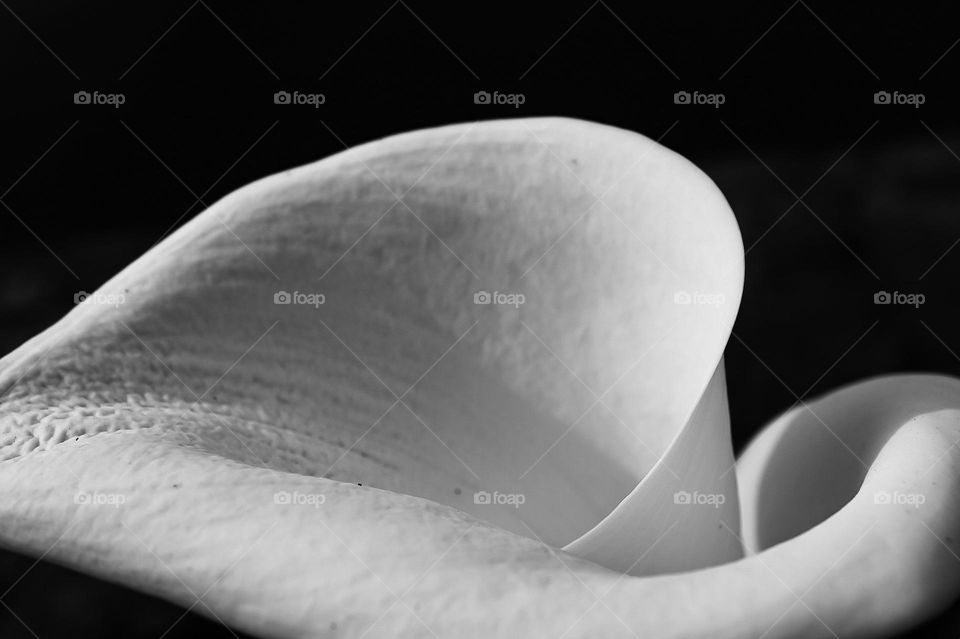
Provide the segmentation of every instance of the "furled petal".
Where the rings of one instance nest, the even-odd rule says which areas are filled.
[[[830,628],[870,635],[917,620],[946,602],[959,586],[937,557],[958,535],[958,513],[947,491],[957,487],[959,394],[954,381],[916,377],[887,380],[874,413],[864,407],[877,391],[849,389],[822,400],[837,438],[849,438],[866,466],[806,477],[821,459],[832,459],[834,439],[804,438],[803,414],[790,413],[756,441],[742,461],[747,549],[758,553],[744,559],[721,357],[742,288],[742,248],[733,216],[714,185],[688,162],[642,136],[585,122],[537,118],[445,127],[388,138],[264,180],[230,194],[138,260],[52,327],[0,361],[0,541],[176,601],[263,636],[631,636],[809,636]],[[926,492],[922,509],[877,504],[865,491],[901,490],[907,480]],[[776,495],[797,494],[805,507],[789,515]],[[910,579],[911,593],[894,598],[893,577]]]

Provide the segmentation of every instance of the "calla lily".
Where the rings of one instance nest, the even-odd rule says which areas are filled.
[[[732,452],[722,357],[743,289],[743,250],[735,218],[715,185],[688,161],[645,137],[610,127],[567,119],[526,119],[450,126],[391,137],[255,182],[225,197],[130,265],[53,326],[0,360],[0,543],[154,594],[263,637],[876,637],[910,626],[945,607],[960,593],[960,573],[950,552],[960,538],[960,381],[930,374],[871,379],[794,408],[768,426],[736,462]]]

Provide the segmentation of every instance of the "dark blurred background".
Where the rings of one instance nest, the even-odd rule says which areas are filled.
[[[769,420],[797,401],[871,375],[920,370],[960,375],[960,309],[955,278],[960,270],[960,132],[957,125],[960,26],[948,4],[843,5],[817,1],[751,2],[734,7],[665,2],[640,5],[600,0],[536,6],[515,2],[451,3],[282,3],[252,7],[216,0],[144,3],[0,0],[3,148],[0,154],[0,353],[8,352],[70,310],[75,292],[93,290],[164,236],[222,196],[251,180],[338,152],[347,146],[410,129],[480,119],[566,114],[642,132],[691,159],[717,182],[737,215],[747,252],[745,296],[726,357],[735,442],[738,450]],[[0,552],[0,637],[230,637],[233,631],[171,605],[25,556]],[[958,637],[959,607],[909,636]],[[921,307],[873,304],[880,291],[924,294]],[[322,106],[273,103],[276,91],[324,94]],[[523,95],[522,106],[474,103],[477,91]]]

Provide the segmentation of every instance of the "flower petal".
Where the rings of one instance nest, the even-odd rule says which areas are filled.
[[[0,361],[0,513],[0,541],[179,602],[264,636],[364,635],[589,636],[647,632],[665,636],[761,634],[775,625],[785,637],[820,632],[821,618],[858,634],[915,619],[932,605],[908,596],[871,617],[849,614],[886,588],[890,567],[875,559],[877,546],[904,541],[896,566],[919,579],[936,547],[905,528],[900,510],[878,510],[860,494],[821,524],[813,513],[771,526],[755,505],[757,492],[776,490],[796,476],[796,460],[771,473],[749,473],[785,449],[759,445],[746,458],[749,540],[795,538],[741,561],[737,496],[721,357],[740,300],[744,254],[735,221],[715,185],[687,161],[642,136],[595,124],[559,119],[532,119],[444,127],[388,138],[249,185],[220,201],[127,268],[55,325]],[[935,454],[957,463],[944,438],[955,430],[953,394],[947,408],[877,433],[876,486],[893,485]],[[910,515],[941,534],[956,534],[956,508],[931,488],[933,509]],[[957,585],[941,573],[930,601],[938,602]],[[925,477],[949,485],[957,478],[940,468]],[[817,459],[823,441],[805,447],[804,459]],[[657,577],[625,577],[708,567],[714,568]],[[849,585],[865,564],[869,578]],[[833,486],[812,482],[818,496]]]

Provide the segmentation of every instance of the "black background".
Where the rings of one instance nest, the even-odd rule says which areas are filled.
[[[726,357],[735,442],[738,450],[769,420],[797,401],[868,376],[915,370],[960,374],[960,311],[955,283],[960,264],[960,133],[957,123],[960,25],[946,5],[904,3],[886,8],[819,2],[754,2],[731,6],[583,2],[538,6],[503,3],[279,3],[254,7],[214,0],[162,3],[78,3],[2,0],[0,10],[3,146],[0,155],[0,307],[3,313],[0,352],[6,353],[69,311],[75,291],[91,291],[212,201],[256,178],[330,155],[356,143],[411,129],[479,119],[565,114],[642,132],[691,159],[717,182],[738,217],[747,253],[744,299]],[[173,606],[21,555],[1,553],[0,566],[0,634],[4,637],[161,637],[234,636],[225,628]],[[273,104],[277,90],[325,94],[321,108]],[[924,294],[922,307],[873,305],[878,290]],[[523,106],[476,105],[472,95],[479,90],[524,94]],[[957,608],[916,634],[955,638],[960,631]],[[74,104],[73,94],[80,91],[124,94],[122,107]],[[674,104],[676,91],[724,94],[723,106]],[[876,91],[924,95],[921,107],[873,103]]]

